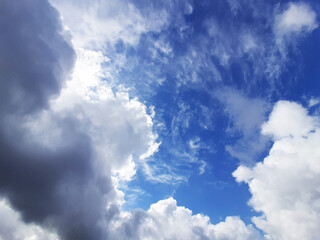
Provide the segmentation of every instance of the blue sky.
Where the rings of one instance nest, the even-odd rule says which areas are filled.
[[[317,1],[189,0],[148,1],[132,0],[15,0],[0,2],[0,28],[3,33],[0,37],[0,84],[0,219],[10,219],[6,222],[0,220],[0,239],[66,239],[168,239],[259,240],[316,239],[319,234],[320,214],[320,147],[320,99],[319,22],[320,6]]]

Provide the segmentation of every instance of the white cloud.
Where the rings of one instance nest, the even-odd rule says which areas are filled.
[[[104,74],[101,65],[108,60],[100,52],[82,49],[77,49],[78,56],[72,77],[68,82],[58,98],[51,99],[50,109],[46,110],[34,115],[28,115],[24,120],[22,127],[26,133],[24,140],[26,144],[21,146],[31,146],[36,144],[52,151],[62,150],[69,144],[73,143],[73,135],[69,133],[62,119],[69,118],[73,118],[77,120],[78,124],[76,127],[78,131],[90,137],[93,146],[95,158],[95,171],[103,176],[113,175],[114,192],[112,192],[113,196],[109,196],[109,204],[115,202],[120,206],[123,202],[124,194],[116,188],[123,182],[131,181],[136,174],[137,162],[143,161],[143,165],[148,165],[147,159],[157,151],[160,144],[156,142],[157,136],[153,131],[153,125],[152,116],[148,115],[146,106],[140,102],[135,98],[131,98],[127,92],[114,92],[107,82],[103,80]],[[10,126],[16,124],[13,120]]]
[[[306,136],[310,131],[314,129],[315,125],[315,121],[313,117],[307,115],[307,110],[300,105],[296,103],[290,103],[290,104],[286,101],[279,101],[274,107],[272,113],[271,113],[268,121],[262,125],[262,133],[266,135],[272,135],[275,139],[280,139],[284,137],[290,137],[288,136],[299,137]]]
[[[62,93],[57,102],[56,108],[62,108],[60,111],[67,108],[67,111],[77,111],[74,113],[84,118],[85,124],[82,129],[89,132],[96,148],[99,159],[103,159],[104,162],[112,162],[113,171],[119,176],[125,176],[128,181],[135,173],[135,164],[132,160],[132,153],[140,157],[140,159],[145,159],[153,155],[158,149],[160,143],[156,143],[157,135],[152,132],[153,125],[152,118],[147,113],[147,107],[134,98],[131,100],[127,92],[116,92],[115,94],[109,85],[101,79],[102,72],[101,65],[105,61],[99,53],[95,53],[94,61],[91,59],[93,55],[92,51],[82,50],[85,57],[79,56],[79,68],[76,66],[73,79]],[[77,102],[67,107],[70,97]],[[74,92],[77,86],[81,86],[81,90]],[[87,57],[85,53],[89,53],[89,63]],[[82,73],[88,69],[89,71],[85,74]],[[122,166],[124,173],[121,173]]]
[[[286,69],[286,66],[289,62],[289,46],[295,46],[300,38],[311,32],[318,27],[317,16],[315,11],[307,4],[302,2],[298,2],[294,3],[290,2],[292,3],[286,4],[287,8],[280,13],[276,7],[275,11],[279,13],[274,16],[273,28],[274,38],[274,46],[269,50],[270,54],[267,59],[265,71],[266,74],[273,79],[279,77],[282,72]]]
[[[59,237],[54,233],[41,227],[34,224],[27,224],[22,221],[20,215],[14,210],[11,207],[5,199],[0,199],[0,217],[1,221],[0,228],[0,240],[40,240],[59,240]]]
[[[225,221],[221,222],[216,225],[211,224],[209,217],[199,214],[192,214],[192,211],[184,207],[177,206],[177,202],[172,197],[152,204],[147,212],[140,212],[123,214],[123,218],[116,219],[111,225],[113,229],[114,233],[113,239],[133,239],[130,235],[135,230],[135,239],[146,240],[156,239],[161,240],[173,239],[178,240],[202,240],[206,239],[217,240],[256,240],[260,239],[259,233],[250,225],[246,225],[241,221],[239,217],[227,217]],[[123,234],[119,236],[119,232]],[[128,231],[130,229],[133,231]]]
[[[256,226],[268,234],[268,239],[287,240],[287,239],[294,240],[303,239],[307,240],[318,239],[320,232],[319,228],[320,222],[320,153],[319,142],[320,144],[320,137],[319,118],[308,116],[307,111],[300,105],[296,103],[284,101],[280,101],[275,106],[268,121],[263,126],[263,132],[272,135],[275,141],[268,155],[263,162],[257,163],[252,169],[241,165],[233,174],[238,182],[246,182],[249,186],[252,197],[248,204],[253,207],[255,211],[263,213],[261,216],[252,219]]]
[[[115,0],[107,1],[96,0],[92,1],[78,0],[71,0],[67,1],[63,0],[51,0],[51,2],[60,12],[62,14],[64,23],[69,27],[74,37],[73,41],[77,47],[83,47],[93,49],[106,47],[107,44],[114,44],[120,40],[126,44],[135,45],[138,43],[141,34],[150,31],[156,31],[160,30],[162,26],[166,24],[167,20],[167,15],[165,11],[150,11],[149,16],[143,16],[141,12],[132,4],[125,1],[119,1]]]
[[[310,6],[304,3],[289,3],[288,7],[285,11],[280,14],[276,16],[274,30],[277,36],[280,37],[293,33],[307,32],[311,32],[318,26],[316,13],[312,10]]]

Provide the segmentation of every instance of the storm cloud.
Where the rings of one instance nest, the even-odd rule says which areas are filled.
[[[62,117],[53,114],[49,115],[59,127],[67,143],[58,148],[49,148],[33,142],[28,135],[33,130],[25,128],[23,124],[31,118],[37,119],[43,111],[47,110],[50,99],[58,95],[72,69],[75,58],[75,53],[63,30],[58,13],[47,1],[37,0],[30,1],[0,1],[0,29],[1,33],[0,44],[0,80],[1,84],[0,93],[1,98],[0,105],[1,118],[0,133],[0,189],[1,195],[7,198],[13,207],[20,212],[24,221],[28,223],[33,222],[49,228],[56,228],[62,239],[101,239],[102,231],[99,226],[98,221],[104,217],[102,196],[113,188],[110,179],[97,178],[93,170],[93,157],[91,139],[78,129],[79,122],[72,116]],[[56,129],[47,129],[48,133]]]

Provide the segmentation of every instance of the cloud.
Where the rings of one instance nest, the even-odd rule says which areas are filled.
[[[252,219],[256,226],[264,231],[268,235],[269,239],[307,239],[305,240],[317,239],[319,235],[320,214],[319,201],[320,191],[319,187],[320,179],[320,166],[319,162],[320,156],[319,146],[320,138],[320,122],[318,117],[308,115],[307,110],[297,103],[285,101],[280,101],[275,106],[267,122],[262,126],[262,133],[273,135],[274,143],[267,157],[261,162],[250,168],[241,165],[233,174],[238,182],[246,182],[249,186],[252,197],[248,204],[253,207],[255,211],[260,212],[261,216],[255,217]]]
[[[317,16],[316,12],[307,4],[302,2],[300,3],[290,3],[286,5],[286,9],[281,12],[280,13],[278,8],[275,8],[275,12],[279,12],[274,16],[273,29],[273,39],[272,43],[274,47],[270,49],[270,54],[268,57],[266,72],[271,78],[279,78],[280,74],[285,70],[286,70],[289,59],[290,50],[296,53],[295,48],[291,49],[292,46],[296,46],[300,39],[310,33],[318,27]]]
[[[276,139],[281,139],[281,138],[290,136],[295,137],[299,137],[306,136],[310,131],[314,129],[315,125],[315,119],[312,117],[307,115],[307,110],[297,103],[293,103],[289,104],[285,101],[279,101],[274,107],[272,113],[270,114],[268,122],[264,123],[262,126],[262,133],[266,135],[268,134],[272,136]]]
[[[108,172],[108,169],[112,168],[112,173],[124,180],[129,181],[135,174],[136,164],[147,164],[147,159],[155,153],[161,143],[156,142],[157,138],[157,134],[153,133],[153,124],[152,117],[148,115],[146,106],[140,102],[137,98],[130,98],[129,94],[125,91],[114,91],[107,81],[102,80],[105,76],[102,66],[105,62],[110,60],[105,58],[101,52],[82,49],[77,49],[78,57],[73,74],[72,80],[67,83],[67,87],[63,89],[58,99],[52,103],[53,109],[58,113],[81,116],[82,130],[90,136],[101,168]]]
[[[151,11],[146,15],[141,12],[134,4],[126,1],[104,1],[98,0],[90,1],[82,0],[78,1],[72,0],[68,1],[54,0],[49,1],[62,13],[64,23],[71,29],[74,39],[75,46],[93,49],[106,49],[108,45],[113,45],[120,41],[126,44],[134,45],[138,44],[141,34],[151,31],[159,31],[163,26],[167,24],[167,15],[166,11]]]
[[[0,98],[0,112],[15,113],[19,112],[24,113],[36,110],[43,107],[47,106],[49,98],[58,94],[60,89],[64,84],[65,78],[71,69],[74,61],[74,52],[68,41],[63,37],[64,31],[60,24],[58,12],[45,1],[41,1],[33,0],[30,4],[26,1],[6,1],[1,3],[0,29],[3,33],[0,42],[1,53],[0,60],[1,81]]]
[[[227,217],[226,220],[215,225],[211,224],[208,217],[201,214],[192,214],[192,211],[184,207],[177,206],[177,202],[172,198],[168,198],[151,205],[148,211],[141,211],[141,210],[130,213],[124,214],[122,218],[114,219],[111,225],[112,233],[113,231],[112,239],[142,239],[140,240],[155,239],[163,240],[167,239],[186,240],[192,239],[205,240],[209,239],[214,240],[232,240],[236,239],[241,240],[256,240],[260,239],[260,235],[258,231],[254,229],[251,225],[246,225],[241,221],[239,217]]]
[[[126,92],[115,92],[102,80],[104,76],[100,65],[109,60],[98,52],[77,49],[77,59],[73,74],[69,76],[75,59],[75,52],[68,41],[61,25],[58,12],[46,1],[34,0],[32,1],[13,1],[2,3],[2,9],[6,9],[5,19],[0,26],[5,33],[1,38],[0,43],[4,51],[0,58],[1,82],[1,90],[0,162],[0,193],[21,216],[21,221],[27,224],[32,224],[37,228],[54,229],[61,239],[103,239],[107,237],[107,226],[109,219],[118,213],[123,200],[123,193],[117,189],[118,179],[128,181],[135,174],[135,165],[132,160],[147,152],[150,156],[156,149],[156,136],[152,131],[152,119],[146,112],[146,106],[134,98],[130,98]],[[16,222],[18,235],[20,223]],[[0,233],[5,236],[9,233]]]
[[[268,138],[260,135],[260,127],[265,119],[265,114],[270,108],[268,103],[260,99],[248,98],[236,90],[231,88],[221,88],[218,92],[214,93],[221,103],[224,104],[226,113],[229,115],[232,123],[230,127],[227,131],[228,135],[233,135],[238,132],[240,132],[240,138],[232,145],[227,145],[226,150],[234,157],[238,158],[243,163],[251,164],[265,148],[268,142]]]
[[[310,32],[319,26],[318,25],[317,20],[317,16],[310,6],[305,3],[289,3],[288,8],[284,11],[275,17],[275,21],[274,30],[278,38],[279,37],[283,37],[286,35],[294,34],[298,34],[302,32]]]
[[[320,99],[319,98],[315,98],[313,97],[309,99],[308,104],[308,105],[310,108],[316,106],[320,103]]]
[[[21,219],[19,214],[11,208],[9,204],[5,200],[1,199],[0,202],[0,215],[2,220],[0,226],[0,239],[7,240],[5,239],[16,240],[26,239],[35,240],[59,240],[58,236],[54,233],[44,229],[36,225],[30,224],[25,224]]]

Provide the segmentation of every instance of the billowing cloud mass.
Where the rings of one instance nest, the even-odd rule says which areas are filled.
[[[99,66],[106,59],[100,59],[98,54],[87,52],[78,55],[77,65],[72,76],[72,80],[66,83],[75,55],[73,48],[67,40],[59,19],[59,13],[45,1],[18,1],[2,2],[2,9],[6,9],[6,15],[15,27],[8,26],[1,20],[1,28],[6,34],[1,37],[1,47],[5,50],[1,56],[1,95],[2,99],[1,103],[0,154],[0,192],[21,214],[21,219],[27,223],[33,223],[56,230],[62,239],[100,239],[106,236],[106,224],[108,219],[123,200],[123,194],[115,189],[111,176],[115,174],[120,179],[129,180],[134,173],[133,154],[140,155],[148,151],[156,137],[152,132],[152,120],[146,113],[145,106],[134,99],[130,100],[127,94],[123,93],[114,94],[110,88],[97,85],[97,78],[100,77]],[[80,80],[78,69],[84,70],[83,60],[87,70]],[[72,84],[75,80],[79,84]]]
[[[192,211],[184,207],[177,206],[176,201],[172,198],[168,198],[170,199],[162,200],[150,206],[149,210],[146,212],[138,211],[126,214],[120,219],[116,219],[112,221],[114,234],[111,239],[134,239],[149,240],[156,239],[163,240],[167,239],[186,240],[191,240],[195,239],[200,240],[229,240],[233,239],[244,240],[260,240],[260,233],[250,225],[247,227],[239,217],[227,217],[226,220],[215,225],[211,224],[208,217],[200,214],[192,215]]]
[[[49,5],[47,1],[35,0],[31,1],[1,1],[1,9],[5,9],[5,14],[2,14],[1,31],[7,33],[1,36],[1,49],[5,50],[1,53],[1,95],[0,160],[0,193],[10,201],[11,206],[20,212],[22,220],[27,223],[31,222],[55,229],[63,239],[96,239],[101,237],[101,228],[97,223],[105,215],[100,211],[104,206],[102,196],[112,190],[112,186],[110,178],[97,177],[93,171],[94,155],[90,138],[87,134],[81,132],[80,123],[74,115],[63,116],[49,112],[49,100],[59,93],[67,78],[67,73],[71,70],[75,54],[70,44],[65,40],[57,11]],[[44,140],[59,136],[57,143],[32,139],[38,135],[42,135]],[[28,126],[27,122],[35,121],[34,126]],[[62,138],[66,143],[59,142]]]
[[[268,155],[263,162],[258,163],[252,168],[240,166],[233,174],[238,182],[246,182],[249,186],[252,197],[249,202],[256,212],[261,212],[261,216],[253,218],[253,222],[262,230],[269,235],[269,239],[279,239],[283,240],[290,239],[294,240],[302,239],[311,240],[319,238],[320,210],[319,206],[320,188],[320,153],[319,149],[320,135],[320,122],[318,117],[309,116],[306,109],[294,102],[280,101],[275,106],[268,120],[262,127],[262,132],[273,137],[275,141]]]

